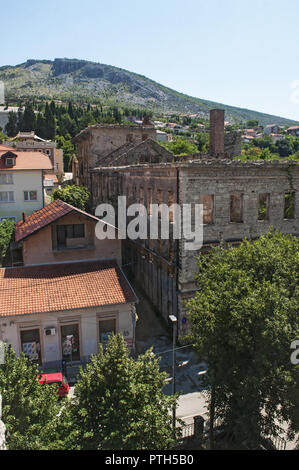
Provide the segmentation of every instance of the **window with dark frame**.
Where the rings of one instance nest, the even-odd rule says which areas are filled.
[[[85,233],[84,224],[70,224],[68,225],[58,225],[56,228],[57,240],[57,244],[58,248],[66,247],[67,243],[67,239],[74,239],[85,238]]]

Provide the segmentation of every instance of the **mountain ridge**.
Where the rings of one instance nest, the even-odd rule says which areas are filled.
[[[145,108],[161,113],[198,114],[204,118],[208,118],[209,111],[216,107],[226,110],[226,119],[232,122],[246,121],[252,119],[257,119],[261,125],[271,124],[288,125],[296,124],[297,121],[243,108],[236,107],[194,97],[178,92],[144,76],[118,67],[79,59],[57,58],[52,61],[45,59],[29,59],[25,62],[14,66],[8,65],[0,67],[0,79],[5,83],[6,101],[35,98],[42,99],[70,100],[76,102],[86,102],[95,103],[99,102],[103,104]]]

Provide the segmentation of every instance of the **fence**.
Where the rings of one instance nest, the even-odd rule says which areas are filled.
[[[177,440],[179,445],[183,445],[197,441],[208,440],[209,423],[204,420],[201,416],[196,416],[193,423],[184,425],[177,428]],[[262,435],[263,443],[263,447],[267,450],[277,450],[282,451],[286,450],[287,442],[286,440],[279,436],[268,436]],[[224,422],[222,418],[217,418],[214,423],[214,427],[215,435],[223,430],[224,430]]]

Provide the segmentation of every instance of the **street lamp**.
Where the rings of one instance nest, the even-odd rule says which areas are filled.
[[[169,319],[172,324],[173,334],[173,375],[172,392],[174,396],[176,392],[176,339],[177,321],[177,317],[173,315],[169,315]],[[175,432],[176,424],[176,404],[174,404],[173,411],[173,429]]]

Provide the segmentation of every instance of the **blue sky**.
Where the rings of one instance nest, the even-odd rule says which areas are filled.
[[[0,52],[0,65],[14,65],[23,62],[29,58],[48,59],[63,57],[86,59],[117,66],[146,76],[164,85],[193,96],[291,118],[299,121],[299,30],[298,26],[299,12],[299,0],[152,0],[147,2],[134,0],[54,0],[50,2],[33,0],[8,2],[1,0],[1,28],[2,46]]]

